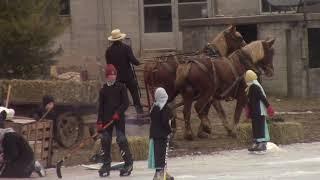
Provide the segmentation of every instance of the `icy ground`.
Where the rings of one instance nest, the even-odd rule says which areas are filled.
[[[281,146],[281,151],[271,151],[263,155],[249,154],[247,150],[225,151],[220,152],[209,155],[187,156],[178,158],[171,158],[168,163],[169,171],[177,180],[181,179],[192,180],[262,180],[316,180],[320,179],[320,143],[313,143],[309,144],[297,144],[285,146]],[[153,171],[148,169],[147,168],[147,161],[139,161],[134,164],[134,170],[132,176],[128,177],[119,177],[119,172],[113,171],[111,173],[111,177],[105,179],[122,180],[151,180],[153,176]],[[99,179],[97,171],[87,170],[81,166],[62,168],[63,179],[77,179],[82,180]],[[45,179],[57,179],[54,168],[47,171],[48,175]]]

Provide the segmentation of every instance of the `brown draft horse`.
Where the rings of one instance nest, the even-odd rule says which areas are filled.
[[[176,95],[175,87],[176,71],[177,68],[180,63],[177,56],[173,55],[169,56],[160,57],[155,61],[145,63],[144,70],[144,75],[145,87],[147,91],[148,100],[148,104],[150,108],[150,102],[149,100],[150,92],[153,99],[154,89],[157,87],[163,87],[167,91],[169,98],[170,103]],[[216,55],[221,56],[226,56],[230,54],[236,50],[246,45],[246,43],[243,38],[241,34],[237,31],[235,26],[232,25],[217,35],[211,42],[207,44],[203,50],[203,54],[204,53],[210,56]]]
[[[273,76],[273,57],[274,51],[272,47],[275,40],[273,39],[269,39],[265,40],[255,41],[236,51],[226,58],[218,58],[213,61],[209,58],[205,58],[201,57],[190,61],[188,63],[179,65],[176,74],[176,88],[182,95],[184,103],[184,107],[183,111],[185,122],[185,138],[189,140],[193,140],[193,135],[190,122],[191,108],[194,96],[194,92],[196,92],[198,97],[195,105],[195,109],[201,121],[198,132],[198,137],[207,137],[211,132],[211,127],[208,115],[211,104],[213,105],[222,121],[224,126],[229,133],[230,134],[234,135],[239,121],[242,110],[247,101],[245,91],[246,85],[243,79],[243,75],[249,68],[259,73],[261,69],[268,77]],[[225,112],[219,100],[225,100],[230,98],[236,99],[237,103],[234,115],[234,124],[232,128],[229,127]]]

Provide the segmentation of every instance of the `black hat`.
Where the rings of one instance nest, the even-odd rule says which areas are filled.
[[[54,98],[53,97],[49,95],[45,95],[44,97],[43,95],[42,102],[43,106],[47,106],[46,105],[52,102],[54,102]]]

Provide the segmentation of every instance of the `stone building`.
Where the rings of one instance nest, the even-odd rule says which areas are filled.
[[[107,37],[112,29],[119,28],[129,36],[135,54],[140,58],[156,52],[173,51],[178,50],[189,51],[198,50],[224,28],[230,24],[235,24],[248,42],[272,36],[277,39],[274,46],[276,50],[274,58],[275,73],[274,77],[263,81],[264,85],[268,91],[278,95],[291,96],[320,96],[320,54],[320,4],[309,5],[304,8],[304,13],[297,13],[297,8],[283,7],[279,8],[271,5],[267,2],[276,0],[89,0],[62,0],[66,8],[62,15],[70,24],[64,33],[57,40],[57,46],[61,46],[64,50],[64,54],[59,57],[59,65],[65,67],[84,67],[88,69],[90,76],[94,78],[97,74],[98,67],[97,62],[104,62],[104,52],[108,45]]]

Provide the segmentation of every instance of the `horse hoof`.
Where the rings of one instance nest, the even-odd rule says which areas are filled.
[[[228,131],[228,136],[233,137],[231,138],[236,138],[237,137],[237,133],[233,131],[229,130]]]
[[[203,126],[203,131],[206,133],[211,134],[212,130],[211,127],[207,126]]]
[[[195,140],[194,139],[192,134],[187,133],[184,135],[184,139],[191,141]]]
[[[208,139],[210,136],[208,133],[204,132],[198,132],[198,137],[202,139]]]

